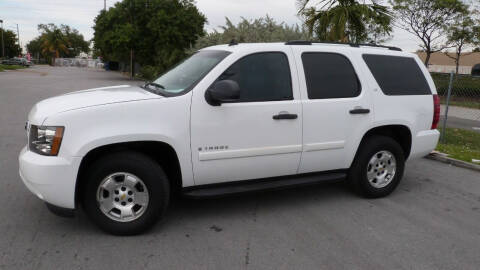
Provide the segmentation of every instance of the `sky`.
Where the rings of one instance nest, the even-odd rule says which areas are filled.
[[[104,6],[104,0],[0,0],[0,20],[4,20],[4,28],[16,32],[18,24],[21,45],[23,46],[38,35],[37,25],[50,23],[61,24],[66,24],[80,31],[87,41],[93,37],[93,19]],[[205,27],[209,32],[225,24],[225,16],[235,23],[241,20],[241,17],[252,19],[265,16],[267,14],[278,22],[284,22],[290,25],[296,24],[301,25],[301,20],[296,14],[295,0],[197,0],[196,4],[200,11],[207,17],[208,23]],[[393,38],[386,44],[399,47],[406,51],[414,51],[418,49],[418,42],[414,36],[403,30],[395,28],[393,34]],[[120,0],[106,0],[107,9]]]

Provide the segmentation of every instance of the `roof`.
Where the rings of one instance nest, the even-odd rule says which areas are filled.
[[[362,46],[353,46],[349,44],[335,43],[317,43],[307,44],[289,45],[284,42],[279,42],[273,43],[240,43],[233,45],[226,44],[211,46],[201,50],[223,50],[233,52],[261,50],[270,50],[281,47],[286,46],[311,47],[319,48],[323,48],[327,50],[336,51],[343,51],[358,52],[359,50],[364,53],[378,54],[393,55],[407,55],[411,56],[415,54],[390,49],[381,47]]]

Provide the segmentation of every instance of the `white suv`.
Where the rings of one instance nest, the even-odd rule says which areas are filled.
[[[170,199],[175,192],[192,197],[202,197],[317,183],[327,180],[345,179],[361,194],[368,197],[382,197],[392,192],[402,178],[405,160],[424,156],[434,149],[438,140],[439,103],[434,84],[427,70],[415,54],[402,52],[398,48],[366,45],[313,43],[304,41],[282,43],[220,45],[201,50],[155,80],[142,86],[113,86],[74,92],[44,100],[35,105],[29,114],[27,123],[28,145],[20,152],[20,175],[27,187],[57,213],[68,214],[81,205],[94,222],[106,231],[115,234],[137,234],[150,227],[165,213]]]

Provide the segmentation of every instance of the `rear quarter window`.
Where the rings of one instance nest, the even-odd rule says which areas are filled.
[[[364,54],[363,58],[378,84],[384,94],[389,95],[431,95],[432,93],[423,73],[414,58],[406,57],[383,55]]]

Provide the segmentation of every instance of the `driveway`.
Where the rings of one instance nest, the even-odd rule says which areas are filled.
[[[480,262],[480,173],[424,159],[411,161],[407,165],[405,177],[395,193],[386,198],[373,200],[360,198],[346,190],[342,183],[208,200],[195,200],[177,199],[173,204],[166,219],[146,234],[134,237],[115,237],[103,233],[90,223],[81,212],[73,219],[58,218],[47,210],[43,203],[24,187],[18,175],[17,155],[26,142],[24,127],[27,113],[33,104],[43,98],[75,90],[115,84],[127,84],[132,82],[117,73],[75,68],[57,68],[37,66],[26,71],[0,73],[0,269],[314,269],[479,269]]]

